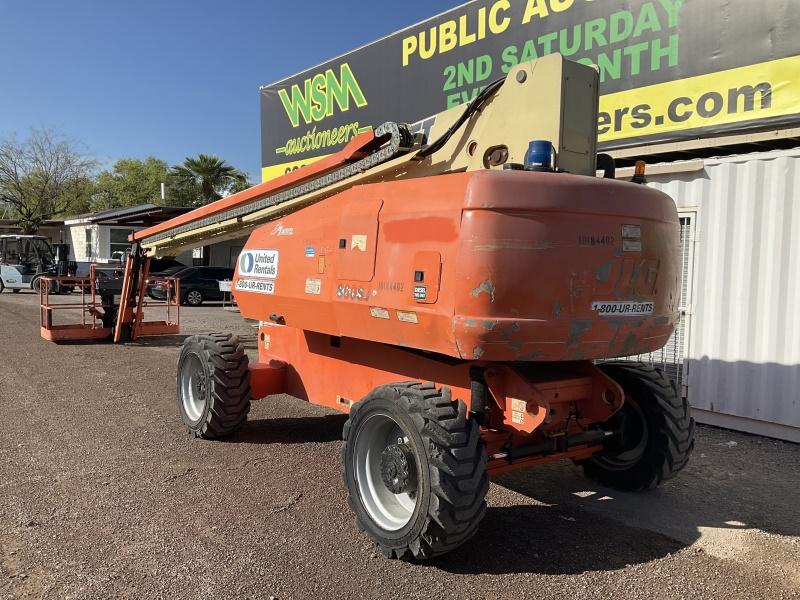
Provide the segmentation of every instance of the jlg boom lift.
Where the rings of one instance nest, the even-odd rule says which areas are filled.
[[[686,464],[693,447],[694,420],[674,384],[655,368],[638,363],[594,361],[653,351],[663,346],[674,329],[678,304],[678,218],[671,198],[645,186],[596,176],[597,71],[554,55],[512,69],[506,78],[490,84],[470,104],[438,114],[430,132],[413,133],[403,124],[387,123],[352,140],[342,151],[305,168],[132,235],[143,256],[166,254],[252,232],[239,258],[233,288],[242,316],[259,321],[259,361],[251,365],[236,337],[223,333],[190,336],[181,349],[177,378],[178,405],[185,425],[199,438],[230,436],[246,419],[252,399],[283,392],[348,413],[341,466],[350,504],[360,528],[390,557],[423,559],[447,552],[471,538],[484,515],[489,478],[497,473],[568,458],[582,465],[587,475],[603,484],[629,490],[646,490],[673,476]]]

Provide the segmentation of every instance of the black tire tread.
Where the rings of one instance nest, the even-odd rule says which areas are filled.
[[[666,376],[661,369],[649,364],[630,361],[620,361],[600,364],[599,368],[623,387],[627,394],[634,395],[650,421],[651,442],[639,464],[627,471],[608,470],[603,467],[601,457],[582,462],[585,474],[592,479],[609,487],[630,491],[642,491],[652,489],[677,475],[687,464],[694,447],[695,422],[692,417],[688,401],[680,395],[675,381]]]
[[[184,342],[184,346],[197,343],[202,349],[202,354],[210,373],[210,399],[211,405],[201,426],[190,430],[197,438],[214,439],[228,436],[235,432],[246,420],[251,406],[251,388],[249,362],[243,346],[236,335],[222,332],[213,332],[190,336]]]
[[[475,534],[486,511],[485,498],[489,485],[486,469],[486,454],[480,434],[479,424],[473,419],[469,419],[465,402],[452,400],[449,387],[438,388],[432,383],[411,382],[392,383],[378,388],[361,401],[351,407],[351,417],[344,426],[343,435],[345,443],[342,448],[342,474],[346,485],[345,464],[346,445],[350,435],[352,418],[372,397],[394,391],[388,395],[395,398],[401,408],[411,415],[428,451],[431,481],[430,505],[425,525],[419,536],[403,547],[389,547],[374,539],[385,557],[404,559],[426,559],[449,552],[469,539]],[[348,489],[348,503],[354,511],[359,530],[367,531],[354,506],[357,501]]]

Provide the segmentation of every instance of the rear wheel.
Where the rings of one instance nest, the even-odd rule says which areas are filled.
[[[211,333],[191,336],[184,341],[178,363],[177,386],[178,405],[183,420],[190,432],[197,437],[209,439],[223,437],[234,433],[246,419],[250,408],[251,393],[249,365],[243,346],[235,335],[224,333]]]
[[[582,463],[586,475],[604,485],[622,490],[639,491],[654,488],[664,481],[673,477],[686,466],[694,446],[694,420],[691,416],[688,402],[679,395],[676,384],[659,369],[642,363],[620,362],[598,365],[604,372],[621,385],[625,393],[625,404],[606,424],[604,428],[617,432],[606,444],[603,451]]]
[[[386,557],[426,559],[449,551],[461,545],[475,534],[486,509],[485,498],[488,488],[485,453],[478,423],[468,417],[464,401],[451,401],[449,388],[437,389],[434,385],[412,382],[392,384],[377,388],[352,408],[343,433],[345,443],[342,449],[343,476],[348,492],[348,503],[355,514],[358,527],[376,543]]]

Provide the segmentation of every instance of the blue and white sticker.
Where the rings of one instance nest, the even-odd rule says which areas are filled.
[[[311,258],[315,257],[315,247],[313,246],[306,246],[305,251],[305,256],[307,257],[311,257]]]
[[[278,274],[279,251],[274,249],[248,249],[241,252],[238,262],[238,272],[241,277],[277,278]]]

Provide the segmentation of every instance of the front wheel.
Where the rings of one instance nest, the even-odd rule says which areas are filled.
[[[236,336],[224,332],[190,336],[183,343],[178,364],[177,383],[178,406],[184,423],[194,436],[208,439],[224,437],[235,432],[246,419],[250,408],[251,394],[249,363],[243,347]]]
[[[42,284],[44,284],[43,277],[37,277],[32,281],[31,286],[34,292],[38,295],[41,293]],[[48,287],[48,292],[52,294],[55,293],[55,283],[51,281],[47,283]]]
[[[604,485],[621,490],[638,491],[654,488],[664,481],[673,477],[686,466],[694,446],[695,425],[688,403],[679,393],[676,384],[659,369],[647,364],[632,362],[602,363],[599,368],[621,385],[625,393],[625,404],[603,427],[616,432],[606,444],[604,450],[582,463],[586,475]]]
[[[461,545],[475,534],[486,510],[485,498],[488,488],[485,451],[477,421],[468,418],[464,401],[452,401],[449,388],[437,389],[434,385],[412,382],[383,385],[353,406],[343,432],[342,467],[349,505],[355,514],[358,527],[376,543],[386,557],[426,559],[445,553]]]

